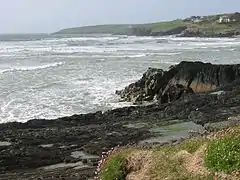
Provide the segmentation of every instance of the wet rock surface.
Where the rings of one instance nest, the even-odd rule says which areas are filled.
[[[184,139],[190,127],[194,127],[194,131],[200,130],[194,123],[206,128],[211,128],[214,126],[222,126],[221,122],[228,122],[230,119],[240,123],[240,94],[239,65],[223,65],[219,66],[210,64],[181,62],[179,65],[173,67],[167,72],[157,69],[150,69],[144,74],[142,79],[123,90],[118,92],[125,100],[144,101],[151,101],[155,98],[155,102],[150,105],[141,105],[121,108],[105,112],[100,112],[77,115],[50,120],[39,119],[31,120],[26,123],[15,123],[0,124],[0,171],[0,179],[56,179],[83,180],[93,178],[95,169],[102,151],[106,151],[110,148],[118,145],[123,146],[130,143],[139,144],[146,146],[153,146],[169,141],[171,144]]]
[[[180,98],[183,94],[187,94],[208,92],[215,91],[217,88],[226,86],[235,82],[236,81],[240,80],[240,64],[232,65],[214,65],[209,63],[195,62],[181,62],[180,64],[173,66],[167,71],[161,69],[157,69],[149,68],[140,80],[128,86],[124,89],[116,92],[125,101],[130,101],[134,102],[145,101],[157,100],[162,103],[168,103],[176,100]]]
[[[49,121],[45,120],[33,120],[24,124],[18,123],[0,124],[0,132],[1,140],[11,142],[11,145],[5,146],[0,146],[0,179],[10,179],[15,179],[21,177],[20,179],[40,177],[44,179],[62,179],[66,178],[75,179],[86,179],[94,176],[94,171],[102,151],[107,150],[112,147],[119,145],[124,145],[130,143],[130,142],[135,143],[140,140],[144,139],[149,136],[149,132],[145,128],[132,130],[133,129],[124,127],[114,119],[114,115],[108,112],[110,119],[105,118],[104,114],[100,119],[98,113],[95,114],[74,116],[56,120]],[[77,157],[72,155],[77,152],[84,152]],[[50,164],[52,168],[47,168]],[[55,169],[52,165],[56,165]],[[75,178],[75,174],[79,174]]]

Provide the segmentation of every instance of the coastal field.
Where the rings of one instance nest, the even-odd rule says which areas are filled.
[[[239,13],[235,13],[231,14],[221,14],[206,16],[200,17],[202,16],[193,16],[189,18],[184,19],[180,19],[169,21],[152,23],[140,24],[116,24],[100,25],[80,27],[70,28],[64,29],[59,31],[53,34],[104,34],[127,35],[152,36],[177,35],[182,34],[182,36],[201,37],[231,37],[240,34],[239,27],[240,29],[240,17]],[[227,20],[220,21],[223,16]]]
[[[175,20],[177,21],[162,22],[158,23],[140,24],[117,24],[89,26],[64,29],[60,31],[55,33],[56,34],[110,34],[123,35],[127,35],[131,33],[131,29],[135,27],[136,28],[140,27],[145,28],[151,28],[153,32],[166,31],[170,30],[177,27],[187,25],[181,20]]]

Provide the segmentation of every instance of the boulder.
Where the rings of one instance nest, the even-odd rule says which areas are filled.
[[[120,95],[121,98],[125,101],[131,101],[135,102],[140,101],[151,101],[158,92],[156,92],[160,87],[161,82],[159,81],[162,77],[164,75],[164,71],[160,69],[153,68],[149,68],[146,73],[144,73],[142,78],[138,81],[134,83],[131,84],[123,90],[119,91],[116,91],[116,94]]]
[[[171,66],[169,70],[165,71],[161,69],[149,68],[140,80],[128,86],[124,89],[116,92],[121,97],[123,101],[128,101],[137,102],[157,100],[162,103],[167,103],[172,102],[180,98],[183,94],[190,93],[201,93],[214,91],[220,88],[223,88],[228,85],[236,81],[240,81],[240,64],[232,65],[214,65],[209,63],[195,62],[188,62],[184,61],[179,64],[174,66]]]

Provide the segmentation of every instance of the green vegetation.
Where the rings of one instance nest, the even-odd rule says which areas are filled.
[[[201,17],[199,16],[193,16],[189,18],[185,19],[181,19],[170,21],[161,22],[144,24],[117,24],[101,25],[80,27],[74,28],[64,29],[53,34],[109,34],[126,35],[149,36],[154,36],[183,34],[183,36],[188,36],[211,37],[222,37],[226,36],[228,37],[236,35],[240,35],[240,13],[234,13],[232,14],[221,14]],[[229,18],[229,21],[219,22],[219,19],[222,17]]]
[[[112,34],[125,35],[129,35],[134,34],[134,29],[136,29],[136,28],[143,31],[146,30],[150,30],[147,35],[157,32],[163,32],[168,31],[177,27],[187,25],[181,20],[175,20],[173,21],[163,22],[144,24],[121,24],[103,25],[89,26],[73,28],[64,29],[60,31],[55,33],[56,34]]]
[[[128,34],[130,32],[130,28],[131,26],[126,24],[122,24],[116,25],[112,24],[114,25],[104,25],[90,26],[80,27],[74,28],[64,29],[54,34]]]
[[[168,31],[175,28],[182,26],[186,26],[188,24],[181,20],[173,20],[175,21],[170,21],[162,22],[154,23],[146,24],[141,26],[141,25],[138,26],[142,27],[151,28],[152,32],[163,32]]]
[[[151,168],[149,173],[151,178],[160,179],[166,179],[175,180],[177,176],[177,180],[212,180],[214,175],[210,174],[204,174],[206,175],[198,174],[191,174],[191,173],[187,171],[185,166],[189,164],[189,159],[193,158],[190,155],[196,153],[197,150],[207,142],[207,140],[205,139],[193,139],[191,140],[187,140],[185,141],[181,144],[177,146],[172,145],[163,147],[158,149],[154,150],[154,154],[153,158],[154,162],[152,167]]]
[[[111,159],[108,160],[106,166],[102,169],[100,174],[101,180],[125,180],[126,175],[127,173],[125,168],[126,162],[126,157],[127,153],[123,151],[122,152],[112,156]]]
[[[184,141],[183,143],[178,146],[170,146],[175,150],[173,151],[177,152],[181,150],[184,150],[192,154],[193,153],[194,153],[202,146],[208,142],[208,140],[207,139],[203,139],[199,138],[200,139],[192,139]]]
[[[230,179],[239,179],[235,172],[240,172],[240,126],[236,125],[236,127],[232,127],[221,131],[215,132],[205,137],[194,138],[186,140],[180,144],[176,145],[167,145],[162,147],[143,149],[144,148],[127,149],[118,150],[119,152],[109,157],[107,162],[101,171],[100,176],[101,180],[121,179],[131,174],[131,179],[151,179],[188,180],[205,180],[222,179],[227,176]]]
[[[205,157],[205,164],[210,170],[218,172],[225,171],[223,172],[229,173],[240,169],[240,135],[235,135],[237,136],[229,136],[221,138],[209,143],[208,146]]]
[[[209,36],[213,36],[221,34],[223,35],[227,33],[235,32],[239,32],[238,31],[240,27],[240,23],[239,22],[233,23],[223,23],[221,24],[216,21],[212,21],[210,18],[210,20],[206,19],[198,23],[192,24],[191,25],[191,26],[195,26],[199,31],[200,32],[204,35]]]

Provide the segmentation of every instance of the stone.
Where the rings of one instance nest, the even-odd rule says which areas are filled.
[[[211,92],[215,91],[221,87],[222,88],[240,80],[240,64],[232,65],[214,65],[209,63],[195,62],[188,62],[184,61],[179,64],[171,67],[168,71],[164,71],[160,69],[149,68],[140,80],[128,86],[124,89],[120,91],[117,91],[117,93],[123,100],[128,101],[136,102],[137,101],[151,101],[155,99],[159,100],[162,103],[167,103],[172,102],[180,98],[184,94]]]

